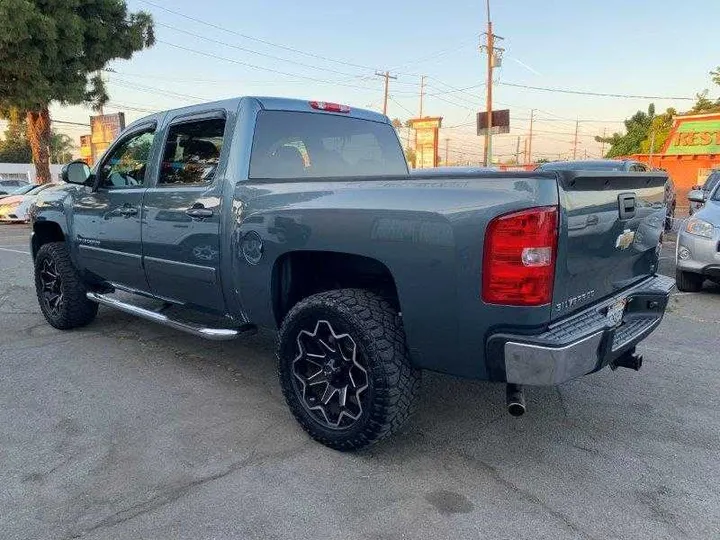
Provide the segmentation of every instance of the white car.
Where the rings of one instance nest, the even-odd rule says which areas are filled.
[[[0,199],[0,222],[11,222],[20,223],[29,222],[30,218],[29,212],[32,205],[36,200],[38,195],[43,191],[61,185],[58,183],[48,183],[50,184],[36,185],[26,191],[22,188],[18,190],[20,193],[7,196]]]

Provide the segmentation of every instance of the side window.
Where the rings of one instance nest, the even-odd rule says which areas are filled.
[[[218,164],[223,143],[223,136],[226,122],[224,118],[217,118],[176,124],[170,127],[166,141],[158,185],[188,185],[207,184],[213,181]]]
[[[154,138],[154,129],[131,134],[108,154],[102,163],[99,173],[100,177],[99,188],[122,188],[142,186],[144,184],[147,167]]]

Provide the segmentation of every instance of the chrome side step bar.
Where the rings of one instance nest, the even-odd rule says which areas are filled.
[[[244,334],[252,334],[256,329],[254,325],[247,324],[237,328],[210,328],[188,322],[183,322],[170,318],[162,313],[130,304],[108,296],[104,294],[89,291],[86,295],[89,300],[139,317],[154,322],[191,334],[206,339],[216,341],[232,340]]]

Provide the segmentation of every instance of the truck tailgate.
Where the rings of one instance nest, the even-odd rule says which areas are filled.
[[[559,200],[561,207],[561,217],[551,318],[557,319],[624,289],[656,273],[665,217],[664,188],[667,176],[661,173],[625,173],[562,171],[558,173]]]

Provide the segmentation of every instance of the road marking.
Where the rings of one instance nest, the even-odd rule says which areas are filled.
[[[29,252],[12,249],[1,247],[0,248],[1,251],[5,251],[23,254],[30,255],[30,253]]]

